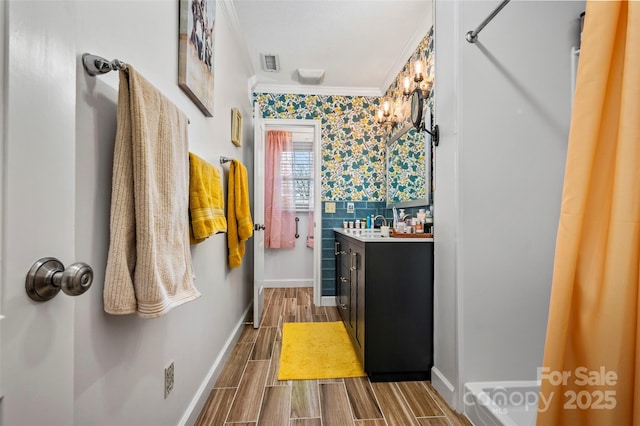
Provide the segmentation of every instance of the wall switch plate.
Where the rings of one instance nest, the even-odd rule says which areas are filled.
[[[355,211],[355,207],[353,202],[348,202],[347,205],[347,213],[354,213]]]
[[[336,203],[334,202],[325,202],[325,213],[336,213]]]
[[[174,363],[172,360],[171,363],[165,368],[164,373],[164,398],[166,399],[171,392],[173,388],[174,384]]]

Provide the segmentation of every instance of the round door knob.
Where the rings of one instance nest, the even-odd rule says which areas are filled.
[[[79,262],[81,263],[75,263],[71,265],[63,271],[61,279],[61,288],[64,293],[71,296],[77,296],[82,294],[90,288],[93,280],[93,270],[89,265]]]
[[[93,272],[91,267],[84,263],[75,263],[65,269],[64,265],[57,259],[52,257],[47,257],[40,259],[34,263],[28,272],[25,283],[26,291],[29,297],[34,300],[41,302],[50,300],[58,294],[61,289],[66,295],[76,296],[82,294],[88,290],[92,283],[93,279]]]

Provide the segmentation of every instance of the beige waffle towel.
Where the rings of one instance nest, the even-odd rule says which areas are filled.
[[[173,308],[200,296],[193,283],[189,236],[188,201],[189,171],[187,117],[130,66],[127,71],[121,71],[117,112],[117,129],[114,153],[109,249],[104,286],[104,310],[111,314],[136,314],[141,317],[150,318],[161,316]]]

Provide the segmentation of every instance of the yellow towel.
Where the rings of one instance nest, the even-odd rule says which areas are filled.
[[[253,235],[253,224],[250,211],[248,189],[247,170],[239,161],[233,160],[230,166],[228,190],[228,231],[227,235],[229,254],[229,266],[232,268],[240,266],[245,252],[245,241]]]
[[[110,314],[136,314],[141,317],[154,318],[164,314],[173,308],[201,296],[193,284],[189,235],[188,200],[189,179],[187,117],[129,65],[127,72],[121,70],[117,112],[117,130],[114,150],[110,228],[110,239],[103,294],[105,311]]]
[[[221,180],[219,170],[199,157],[189,152],[190,168],[189,191],[189,209],[191,230],[190,235],[191,244],[197,244],[214,234],[227,231],[227,224],[224,212],[224,203]]]

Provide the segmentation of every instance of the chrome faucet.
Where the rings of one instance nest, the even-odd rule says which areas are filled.
[[[387,226],[387,222],[386,218],[382,215],[376,215],[373,219],[373,223],[375,223],[375,222],[378,218],[382,218],[383,222],[383,226]]]
[[[402,221],[406,221],[406,219],[415,217],[411,214],[405,214],[399,219]]]

